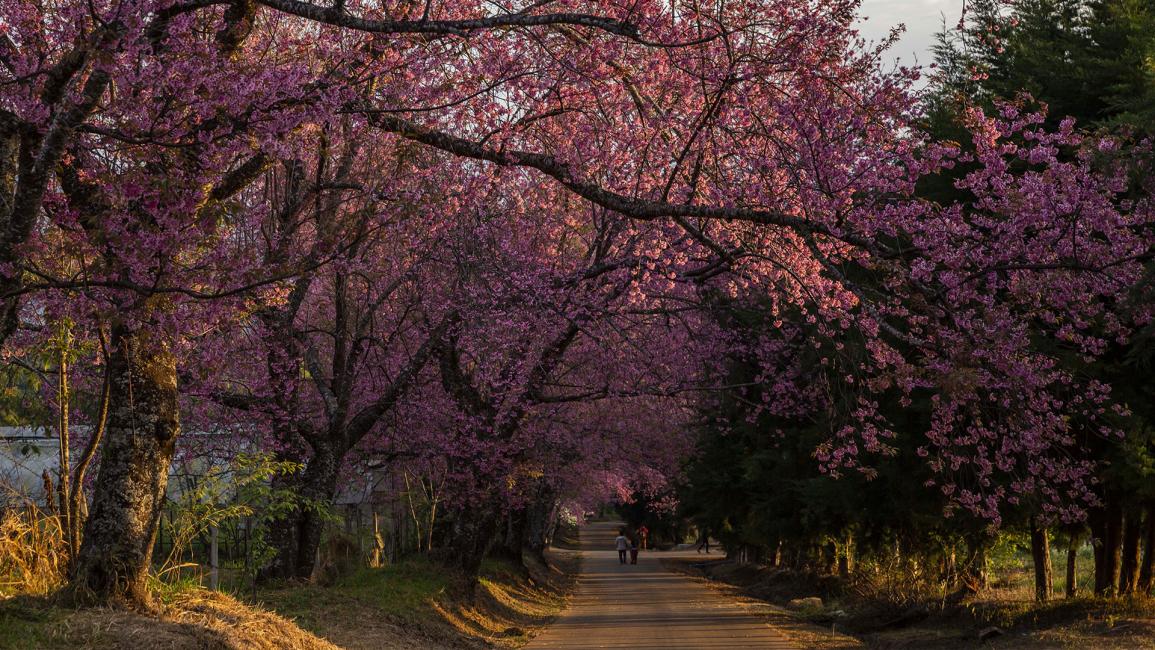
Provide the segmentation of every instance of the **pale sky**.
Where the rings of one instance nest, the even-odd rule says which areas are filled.
[[[892,55],[908,65],[918,64],[927,65],[933,61],[930,50],[935,34],[941,30],[944,15],[949,26],[955,25],[961,16],[964,0],[863,0],[860,15],[870,18],[860,24],[861,33],[869,40],[879,40],[888,34],[890,27],[904,22],[906,31],[901,40],[891,51]]]

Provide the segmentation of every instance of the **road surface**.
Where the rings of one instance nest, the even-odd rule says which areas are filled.
[[[576,594],[568,610],[527,646],[526,650],[614,648],[636,650],[793,650],[794,646],[783,636],[741,605],[688,577],[663,570],[660,558],[696,556],[694,552],[642,552],[637,565],[620,565],[612,543],[619,524],[602,522],[584,527],[581,532],[582,569]]]

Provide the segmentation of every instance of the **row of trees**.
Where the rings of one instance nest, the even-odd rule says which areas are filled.
[[[1076,553],[1087,540],[1094,544],[1095,594],[1149,592],[1155,563],[1155,495],[1152,491],[1152,340],[1152,270],[1149,252],[1138,256],[1144,274],[1095,300],[1100,309],[1084,323],[1101,339],[1092,353],[1070,328],[1079,320],[1039,312],[1024,322],[1021,336],[1051,371],[1099,385],[1106,400],[1094,406],[1074,396],[1069,416],[1083,428],[1096,413],[1105,416],[1099,425],[1065,434],[1057,449],[1070,463],[1063,469],[1049,464],[1043,449],[1021,448],[1027,468],[1007,460],[1008,435],[1037,425],[1038,405],[992,394],[955,416],[956,425],[972,422],[974,435],[949,439],[949,450],[928,446],[919,434],[935,424],[942,399],[974,382],[987,383],[982,369],[975,375],[957,373],[931,390],[875,390],[879,410],[897,433],[883,462],[872,465],[870,475],[833,479],[807,462],[816,448],[822,450],[831,427],[859,404],[837,397],[854,391],[826,371],[828,349],[803,344],[811,336],[784,330],[782,352],[775,357],[731,356],[730,374],[744,387],[708,403],[702,413],[698,449],[682,493],[688,511],[735,546],[776,558],[784,551],[795,566],[831,570],[839,557],[844,572],[854,556],[888,563],[899,553],[922,560],[948,588],[974,589],[985,585],[985,556],[998,534],[987,518],[955,507],[956,495],[977,485],[1015,495],[999,513],[1003,529],[1029,534],[1036,573],[1036,598],[1052,597],[1051,536],[1057,536],[1067,549],[1067,595],[1076,593]],[[986,142],[973,136],[973,106],[984,106],[988,111],[1051,110],[1038,118],[1060,130],[1081,129],[1089,135],[1082,146],[1056,142],[1057,165],[1075,165],[1089,156],[1100,170],[1126,159],[1128,167],[1117,172],[1118,197],[1123,201],[1145,201],[1151,184],[1149,137],[1155,132],[1147,100],[1155,88],[1149,62],[1155,48],[1149,4],[1124,0],[1040,0],[1010,4],[993,1],[969,3],[965,21],[940,35],[934,72],[923,99],[921,124],[940,140],[955,139],[976,157],[920,185],[919,194],[936,202],[978,200],[983,210],[967,219],[997,233],[1004,225],[985,212],[997,205],[982,198],[993,182],[1023,184],[1038,171],[1030,154],[1008,163],[999,179],[975,179]],[[752,377],[798,372],[825,386],[816,408],[792,412],[760,407],[781,401]],[[1080,514],[1056,512],[1048,501],[1054,490],[1073,498],[1068,488],[1042,486],[1030,474],[1032,465],[1044,465],[1050,478],[1079,466],[1086,495]],[[1018,193],[1014,210],[1023,215],[1072,198],[1061,193]],[[765,330],[767,317],[752,309],[734,323],[743,332]],[[1052,248],[1091,224],[1073,221],[1053,233]],[[861,341],[849,338],[837,342],[854,358],[869,354]],[[1021,151],[1035,138],[1000,145]],[[982,456],[993,448],[1001,449],[984,469]],[[1150,225],[1136,225],[1136,233],[1151,238]],[[981,430],[1005,428],[1001,436],[983,436]],[[977,241],[965,254],[976,254],[983,245]],[[1073,399],[1068,390],[1048,399]],[[943,468],[957,478],[944,483]],[[1077,259],[1082,255],[1072,246],[1066,253]],[[1036,227],[1050,227],[1042,217]]]
[[[147,605],[146,573],[171,461],[197,446],[181,429],[229,431],[239,447],[265,449],[303,469],[280,480],[307,502],[273,524],[279,550],[269,575],[308,576],[324,526],[318,510],[359,467],[400,468],[443,478],[453,560],[470,573],[497,538],[531,541],[558,499],[588,503],[664,481],[690,448],[684,424],[700,396],[747,393],[752,419],[824,417],[814,439],[822,471],[875,476],[914,432],[921,467],[946,504],[994,524],[1029,500],[1047,517],[1076,521],[1099,504],[1093,460],[1070,452],[1082,440],[1108,440],[1117,430],[1108,386],[1061,362],[1045,341],[1090,364],[1135,330],[1114,306],[1140,279],[1152,251],[1150,202],[1127,182],[1143,158],[1018,105],[965,112],[973,148],[937,140],[919,127],[913,71],[884,67],[885,47],[857,40],[855,0],[772,0],[704,5],[698,2],[302,2],[298,0],[16,0],[0,16],[0,338],[6,359],[51,374],[46,385],[63,385],[58,365],[29,361],[62,322],[89,353],[71,367],[73,391],[90,395],[87,417],[102,433],[91,506],[73,558],[70,591],[84,601]],[[945,176],[956,176],[959,195],[927,198],[920,185]],[[900,418],[917,399],[927,415],[908,431]],[[734,359],[757,359],[757,371],[735,374]]]

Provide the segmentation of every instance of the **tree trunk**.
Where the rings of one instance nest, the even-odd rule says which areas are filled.
[[[88,513],[84,490],[84,484],[88,468],[101,442],[106,427],[110,398],[110,378],[106,359],[100,400],[96,415],[95,425],[83,451],[80,456],[72,475],[71,508],[72,515],[70,523],[72,528],[69,536],[76,541],[73,546],[74,552],[70,560],[70,573],[74,566],[82,537],[81,530]],[[101,337],[102,348],[106,347],[102,332]]]
[[[15,226],[13,213],[15,194],[21,165],[21,124],[13,114],[5,110],[0,110],[0,296],[9,296],[0,300],[0,347],[15,332],[19,323],[20,299],[17,291],[21,286],[21,272],[9,269],[9,265],[18,259],[19,244],[23,243],[22,229]]]
[[[975,592],[984,590],[988,587],[987,548],[989,544],[989,539],[982,535],[973,535],[968,542],[968,555],[964,580],[967,588]]]
[[[526,517],[525,540],[526,550],[535,557],[543,562],[545,561],[545,550],[550,546],[554,524],[557,518],[557,502],[552,490],[542,486],[527,508]]]
[[[527,514],[525,509],[510,510],[502,520],[504,530],[487,553],[492,557],[503,558],[520,566],[524,564],[522,555],[524,550],[527,522]]]
[[[1109,495],[1105,498],[1106,502],[1093,519],[1093,532],[1095,536],[1095,575],[1096,579],[1095,594],[1102,596],[1108,596],[1113,594],[1118,583],[1121,554],[1123,521],[1123,511],[1114,495]]]
[[[834,575],[837,570],[839,556],[837,544],[833,541],[829,541],[822,545],[819,551],[822,572],[826,575]]]
[[[61,325],[58,334],[60,338],[58,342],[58,389],[57,393],[58,409],[58,436],[59,440],[58,459],[58,493],[61,527],[70,559],[76,557],[79,541],[74,523],[76,519],[72,510],[71,479],[72,475],[70,453],[71,440],[69,411],[70,405],[69,371],[68,362],[71,334],[66,325]]]
[[[309,580],[313,577],[325,524],[323,514],[318,510],[331,504],[336,494],[336,487],[342,453],[326,438],[312,438],[308,441],[313,448],[313,454],[299,476],[291,478],[289,483],[280,487],[291,487],[304,502],[292,512],[271,522],[269,531],[272,544],[276,550],[272,564],[261,571],[262,582],[277,579]]]
[[[1092,508],[1089,513],[1088,520],[1090,531],[1090,540],[1092,547],[1094,570],[1094,591],[1097,595],[1103,587],[1104,582],[1103,573],[1105,568],[1104,555],[1104,537],[1106,526],[1106,512],[1104,507]]]
[[[1038,525],[1034,517],[1031,517],[1031,548],[1034,567],[1035,583],[1035,601],[1044,602],[1050,600],[1052,596],[1052,565],[1050,555],[1050,547],[1048,533],[1046,529]]]
[[[86,522],[83,538],[70,584],[70,591],[79,602],[124,605],[136,608],[150,608],[147,579],[158,520],[162,510],[173,448],[180,429],[177,378],[175,358],[165,342],[154,337],[146,330],[132,331],[121,325],[113,325],[109,358],[110,406],[91,512]]]
[[[1127,512],[1122,535],[1120,573],[1117,592],[1121,595],[1128,595],[1134,593],[1139,582],[1140,562],[1140,543],[1143,533],[1141,518],[1141,509],[1134,508]]]
[[[293,577],[298,555],[298,540],[296,534],[296,513],[288,513],[269,521],[264,534],[274,551],[271,563],[265,566],[255,566],[256,581],[263,584],[278,580],[286,580]],[[299,489],[300,476],[275,476],[272,481],[272,489],[277,490],[291,489],[295,491]]]
[[[1151,592],[1153,580],[1153,570],[1155,570],[1155,502],[1148,502],[1146,510],[1146,519],[1144,527],[1144,539],[1143,544],[1144,550],[1139,575],[1137,591],[1143,595]]]
[[[481,506],[474,508],[460,510],[454,515],[448,552],[443,558],[443,562],[448,566],[461,572],[471,591],[476,585],[480,572],[481,565],[495,538],[501,518],[496,515],[496,509],[492,507]]]
[[[1065,596],[1068,598],[1074,598],[1077,592],[1077,557],[1081,539],[1081,535],[1079,531],[1073,530],[1070,533],[1068,544],[1066,566],[1066,579]]]
[[[838,563],[838,574],[841,579],[845,580],[849,578],[853,565],[853,538],[851,534],[847,532],[839,550]]]

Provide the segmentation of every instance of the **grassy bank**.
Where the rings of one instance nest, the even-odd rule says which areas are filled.
[[[0,600],[0,650],[148,649],[199,650],[309,650],[366,649],[515,648],[522,645],[563,609],[577,570],[574,556],[560,552],[550,566],[536,565],[527,571],[508,562],[487,561],[473,597],[468,597],[465,582],[436,563],[416,557],[380,569],[360,569],[329,586],[293,585],[246,594],[244,599],[192,585],[158,585],[158,615],[150,616],[105,609],[75,609],[61,606],[50,596],[19,596]]]
[[[1110,599],[1079,597],[1036,604],[1018,580],[1004,580],[989,589],[956,602],[909,601],[899,604],[856,584],[844,584],[831,576],[816,577],[773,568],[716,561],[670,561],[671,569],[705,578],[736,595],[769,604],[766,611],[771,623],[788,631],[803,647],[833,650],[847,648],[922,648],[943,650],[982,647],[1038,649],[1046,648],[1155,649],[1155,601],[1145,597]]]
[[[574,565],[571,556],[558,554],[551,566],[534,565],[528,572],[503,561],[486,561],[473,599],[468,597],[465,583],[435,563],[416,557],[380,569],[361,569],[327,587],[308,585],[258,592],[259,603],[297,622],[302,628],[348,649],[515,648],[521,646],[541,627],[562,611],[573,582]]]
[[[51,598],[23,596],[0,601],[0,648],[7,650],[77,650],[120,650],[124,648],[182,650],[338,650],[336,646],[302,629],[290,620],[265,609],[246,604],[226,594],[189,587],[162,591],[159,600],[160,609],[156,617],[108,609],[75,609],[58,606]]]

